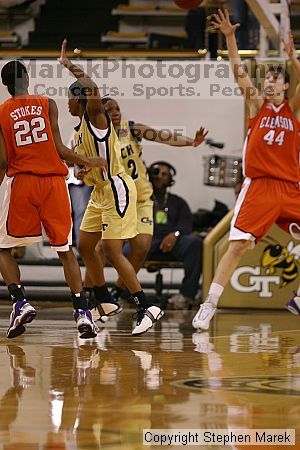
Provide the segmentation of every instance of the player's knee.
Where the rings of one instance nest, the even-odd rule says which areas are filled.
[[[12,250],[11,248],[0,248],[0,254],[11,254]]]
[[[89,248],[84,244],[79,241],[78,248],[77,247],[79,255],[84,259],[88,257],[91,253]]]
[[[103,249],[105,259],[114,267],[118,267],[119,266],[121,261],[122,261],[122,252],[121,254],[117,254],[113,252],[106,251]]]
[[[109,245],[103,245],[102,248],[102,252],[105,258],[106,258],[112,263],[117,259],[120,257],[120,253],[115,250],[116,249],[111,249]]]
[[[233,257],[242,257],[246,251],[250,248],[250,242],[246,240],[241,240],[239,241],[231,241],[229,247],[228,252],[229,250]]]
[[[151,248],[152,242],[152,236],[150,236],[150,235],[146,237],[143,235],[139,235],[130,241],[130,245],[131,253],[134,253],[138,259],[145,259],[148,253]]]
[[[73,257],[73,253],[72,250],[68,250],[70,251],[58,251],[57,253],[59,258],[62,262],[66,262],[72,258]]]
[[[135,248],[132,253],[134,253],[135,259],[141,262],[143,262],[145,260],[148,253],[150,249],[150,246],[144,246],[146,247]]]
[[[124,256],[122,252],[122,245],[118,246],[114,245],[112,245],[108,242],[103,241],[102,246],[102,251],[105,258],[113,265],[117,264]]]
[[[95,248],[95,252],[102,257],[106,256],[105,255],[103,248],[103,243],[101,239],[97,244]]]

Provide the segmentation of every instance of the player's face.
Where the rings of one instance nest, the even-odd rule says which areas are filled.
[[[106,103],[105,104],[105,108],[109,115],[115,128],[120,126],[121,119],[121,115],[120,108],[118,104],[115,100],[111,100]]]
[[[79,116],[80,111],[79,108],[79,104],[77,98],[73,95],[71,91],[69,89],[68,94],[68,107],[69,111],[72,116]]]
[[[152,181],[153,186],[157,189],[161,189],[168,186],[170,178],[170,169],[168,166],[162,165],[158,165],[157,167],[159,168],[159,172],[157,175],[153,176]]]
[[[282,96],[287,88],[289,83],[285,83],[284,75],[281,73],[277,73],[273,71],[269,71],[268,73],[267,71],[266,77],[264,83],[264,96],[271,99],[273,98],[282,97]]]

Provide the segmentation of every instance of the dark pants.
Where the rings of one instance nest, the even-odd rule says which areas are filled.
[[[202,270],[202,240],[200,237],[191,235],[185,235],[180,237],[179,237],[174,247],[171,252],[163,253],[160,250],[161,239],[153,238],[152,245],[148,255],[147,259],[152,260],[166,261],[173,260],[183,262],[185,274],[180,291],[183,296],[193,299],[198,291],[200,274]]]
[[[234,20],[234,23],[240,23],[240,27],[238,28],[236,33],[237,37],[238,45],[239,49],[255,49],[257,44],[256,42],[258,35],[259,25],[257,20],[253,13],[250,11],[248,6],[245,0],[232,0],[232,4]]]

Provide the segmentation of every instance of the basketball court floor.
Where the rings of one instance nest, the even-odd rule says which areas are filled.
[[[211,330],[203,333],[194,332],[190,323],[195,311],[167,311],[164,319],[145,335],[138,337],[131,336],[133,310],[125,310],[116,318],[111,319],[100,331],[97,339],[85,341],[78,339],[70,307],[66,304],[37,304],[39,311],[37,319],[28,326],[25,334],[13,340],[6,339],[5,334],[10,305],[1,303],[0,312],[0,450],[96,450],[100,449],[129,450],[156,448],[143,446],[143,429],[224,429],[275,428],[296,430],[296,447],[271,446],[254,448],[300,448],[300,336],[299,317],[284,311],[251,311],[221,310],[214,319]],[[249,447],[214,446],[215,449],[245,448]],[[213,448],[208,446],[190,448]]]

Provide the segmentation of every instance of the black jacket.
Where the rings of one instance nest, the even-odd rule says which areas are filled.
[[[190,209],[186,201],[180,197],[174,194],[168,193],[166,205],[164,203],[164,196],[154,196],[154,238],[160,238],[162,239],[171,232],[180,231],[182,235],[191,234],[193,227],[193,217]],[[168,219],[166,224],[156,224],[156,214],[158,210],[163,210],[166,209],[167,219]]]

